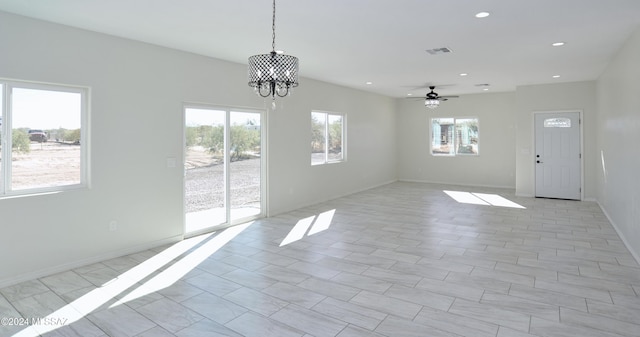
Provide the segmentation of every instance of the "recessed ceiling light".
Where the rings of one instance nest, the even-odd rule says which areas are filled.
[[[483,91],[487,91],[490,89],[488,88],[483,88]]]
[[[412,93],[408,93],[407,96],[412,96],[413,94]]]
[[[555,78],[559,78],[562,76],[558,75],[554,75],[551,77]]]
[[[369,81],[364,84],[371,85],[374,83]]]
[[[491,14],[488,12],[480,12],[475,15],[476,18],[485,18],[489,16]]]
[[[461,73],[458,75],[463,77],[469,75],[466,73]]]
[[[556,43],[552,43],[552,46],[557,47],[566,45],[565,44],[565,42],[554,42]]]

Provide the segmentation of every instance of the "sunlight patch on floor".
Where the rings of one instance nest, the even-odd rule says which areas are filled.
[[[496,194],[478,193],[467,192],[461,191],[451,191],[446,190],[442,191],[458,202],[461,203],[480,205],[503,207],[525,209],[527,208],[501,196]]]
[[[281,247],[288,244],[299,240],[303,238],[309,228],[313,223],[315,216],[312,216],[299,220],[296,224],[281,243],[280,245]]]
[[[109,307],[112,308],[117,306],[153,293],[171,286],[195,268],[201,263],[220,249],[253,223],[252,221],[247,223],[227,228],[214,236],[195,250],[152,278],[117,302]]]
[[[245,224],[234,226],[219,232],[202,235],[180,241],[97,288],[52,313],[41,321],[45,322],[65,318],[65,324],[61,326],[41,324],[32,325],[25,329],[13,335],[13,337],[35,337],[74,323],[123,293],[198,245],[204,242],[205,243],[138,287],[110,307],[116,306],[152,293],[170,286],[176,282],[225,245],[253,223],[249,222]]]
[[[280,247],[302,239],[305,235],[310,236],[326,230],[330,227],[332,221],[336,210],[333,209],[322,213],[299,220],[281,243]]]
[[[318,233],[328,229],[330,226],[335,213],[335,209],[328,211],[319,214],[308,234],[310,236]]]

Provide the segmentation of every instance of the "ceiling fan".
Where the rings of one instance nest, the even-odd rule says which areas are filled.
[[[427,108],[434,109],[438,107],[441,101],[446,101],[451,98],[457,98],[460,96],[439,96],[438,93],[434,92],[435,86],[429,86],[430,92],[426,94],[425,101],[425,105]]]

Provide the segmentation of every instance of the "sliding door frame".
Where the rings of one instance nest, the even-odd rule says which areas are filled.
[[[219,105],[200,103],[184,103],[182,113],[182,151],[183,151],[181,168],[183,175],[183,236],[187,238],[210,232],[212,232],[268,216],[268,201],[267,197],[268,185],[268,121],[268,110],[252,107],[246,107]],[[199,109],[225,112],[224,153],[224,181],[225,179],[224,203],[226,218],[226,222],[222,224],[191,232],[187,232],[186,214],[186,193],[185,189],[186,173],[185,165],[186,157],[186,115],[187,109]],[[229,155],[230,151],[231,127],[230,117],[232,112],[257,113],[260,117],[260,213],[252,216],[236,219],[231,219],[231,204],[230,200],[231,176]]]

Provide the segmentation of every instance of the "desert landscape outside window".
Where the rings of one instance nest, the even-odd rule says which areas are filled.
[[[345,131],[344,126],[345,115],[336,113],[321,112],[313,111],[311,114],[311,164],[316,165],[344,161],[345,159],[343,148],[344,148],[344,135]]]
[[[474,155],[478,155],[479,148],[478,144],[479,138],[479,123],[478,118],[431,118],[431,154],[441,156]]]
[[[4,82],[0,81],[3,95],[2,128],[2,134],[0,146],[2,164],[0,170],[2,183],[0,187],[2,194],[23,193],[57,190],[86,185],[85,178],[86,158],[83,140],[83,121],[86,115],[87,89],[68,86],[9,81]]]

